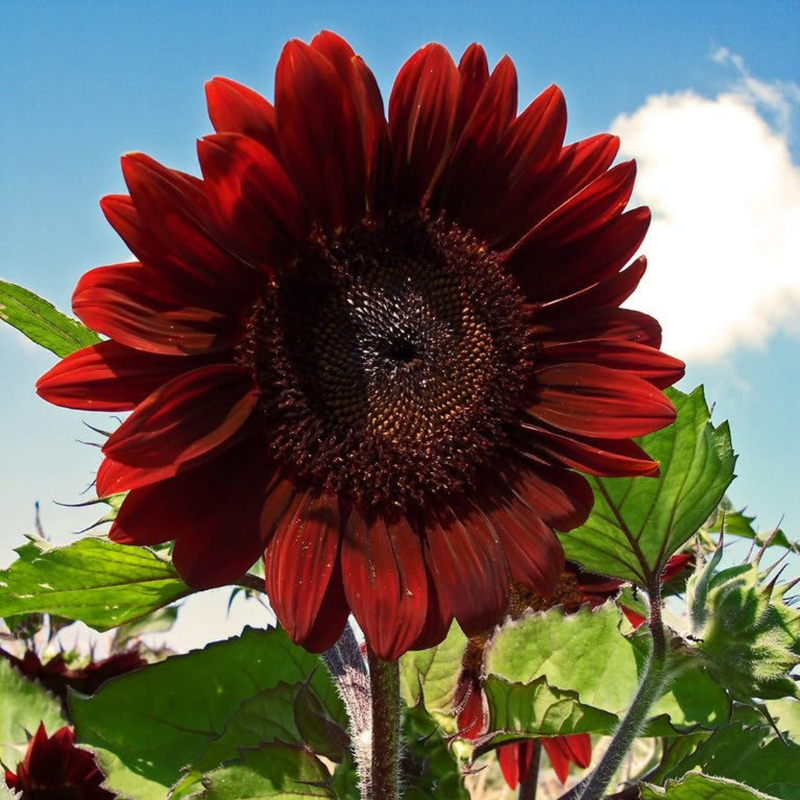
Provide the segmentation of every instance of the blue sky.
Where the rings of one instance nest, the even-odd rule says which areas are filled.
[[[201,2],[41,2],[5,0],[0,8],[0,277],[32,288],[65,310],[78,276],[93,266],[127,259],[129,254],[103,219],[96,201],[104,194],[124,191],[117,158],[126,151],[141,150],[174,167],[196,172],[195,139],[210,131],[204,108],[203,81],[224,74],[271,96],[274,66],[284,41],[295,36],[307,40],[323,27],[344,35],[374,70],[386,97],[397,69],[416,48],[431,40],[443,42],[457,58],[470,41],[483,42],[493,62],[508,52],[518,67],[522,105],[552,82],[564,89],[570,114],[568,140],[611,129],[623,135],[623,151],[640,159],[640,199],[654,206],[655,223],[643,250],[651,257],[651,270],[631,305],[656,312],[665,327],[667,346],[690,365],[683,389],[705,382],[716,420],[730,419],[739,462],[731,497],[757,514],[763,527],[772,527],[785,515],[784,528],[795,537],[800,529],[800,422],[800,328],[797,323],[800,306],[800,139],[800,5],[796,2],[610,3],[582,2],[441,3]],[[50,407],[33,395],[33,381],[55,361],[3,327],[0,334],[3,391],[0,395],[0,565],[8,562],[24,531],[32,529],[35,500],[41,501],[44,527],[59,542],[94,519],[95,510],[63,509],[52,502],[79,502],[100,460],[98,450],[75,441],[93,438],[83,421],[103,427],[108,419]]]

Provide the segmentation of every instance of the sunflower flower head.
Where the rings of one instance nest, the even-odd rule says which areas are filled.
[[[109,339],[70,356],[40,379],[37,391],[51,402],[75,408],[133,412],[107,442],[96,485],[101,495],[128,491],[109,536],[117,542],[146,545],[174,539],[173,563],[189,585],[207,587],[232,581],[264,554],[267,589],[274,611],[294,640],[316,652],[332,645],[352,612],[373,651],[384,660],[441,641],[454,617],[470,636],[490,629],[506,612],[511,580],[545,595],[557,585],[564,558],[554,530],[568,531],[584,522],[593,498],[582,472],[603,475],[653,475],[658,466],[630,439],[670,424],[675,412],[660,390],[680,378],[684,365],[660,352],[660,325],[647,315],[620,307],[646,270],[643,257],[629,265],[649,225],[647,208],[625,211],[634,183],[634,163],[613,166],[618,140],[605,134],[565,146],[566,109],[560,90],[550,87],[518,114],[516,73],[507,56],[490,73],[483,48],[472,44],[457,64],[440,44],[424,46],[402,66],[389,97],[387,114],[372,72],[343,39],[324,31],[308,43],[289,41],[277,63],[274,104],[231,80],[216,77],[206,87],[214,133],[198,142],[201,178],[172,170],[139,153],[122,158],[129,194],[105,197],[102,210],[139,261],[93,269],[80,280],[72,303],[77,316]]]

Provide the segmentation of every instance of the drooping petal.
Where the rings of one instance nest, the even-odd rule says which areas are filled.
[[[419,537],[403,515],[391,519],[375,514],[364,515],[354,507],[345,527],[342,544],[342,573],[348,602],[373,652],[382,660],[393,661],[410,648],[423,629],[428,605],[428,578]]]
[[[198,154],[207,192],[218,221],[227,235],[227,242],[246,260],[261,267],[268,275],[272,275],[276,268],[293,260],[309,228],[308,215],[293,183],[275,156],[254,139],[236,134],[217,134],[198,141]]]
[[[79,282],[73,295],[73,311],[89,327],[110,337],[120,344],[150,353],[165,355],[198,355],[229,350],[234,346],[237,320],[222,312],[181,301],[179,292],[174,285],[168,283],[154,270],[144,264],[129,263],[97,268],[86,273]]]
[[[251,416],[257,401],[257,392],[248,368],[234,364],[216,364],[188,372],[173,379],[144,400],[110,437],[103,447],[104,454],[114,460],[128,465],[144,467],[179,466],[218,451],[233,442]]]
[[[156,389],[189,369],[205,366],[209,362],[209,357],[176,357],[144,352],[130,348],[113,341],[104,341],[73,353],[57,364],[37,381],[36,392],[47,401],[56,405],[83,410],[112,411],[130,411]]]
[[[395,81],[389,100],[389,131],[394,158],[396,180],[394,202],[398,207],[414,206],[424,201],[444,167],[452,145],[453,129],[458,108],[460,80],[457,69],[446,49],[437,44],[430,44],[416,52],[402,67]]]
[[[430,570],[428,571],[427,595],[428,599],[425,623],[419,635],[409,649],[414,650],[427,650],[440,644],[446,637],[453,622],[453,614],[441,592],[437,590],[435,582]]]
[[[272,608],[281,624],[295,642],[303,645],[312,640],[317,618],[321,611],[339,554],[341,524],[338,500],[334,496],[307,491],[299,496],[270,542],[265,557],[266,588]]]
[[[484,633],[498,623],[506,609],[508,601],[508,566],[497,536],[487,519],[467,499],[454,508],[445,508],[433,518],[427,520],[424,552],[428,568],[434,577],[437,587],[461,627],[468,636]]]
[[[275,111],[271,103],[254,91],[232,80],[222,77],[216,77],[206,83],[205,89],[210,119],[217,133],[236,133],[245,135],[259,142],[276,156],[280,151],[279,143],[275,122]]]
[[[586,520],[593,504],[593,494],[587,481],[582,475],[561,469],[544,466],[532,465],[520,470],[511,486],[512,493],[547,524],[561,531],[567,531],[579,526]]]
[[[365,163],[359,115],[348,86],[331,62],[322,53],[295,39],[285,46],[277,67],[275,83],[277,122],[283,159],[301,194],[320,221],[332,230],[340,229],[343,225],[360,220],[365,214]]]
[[[675,418],[675,411],[671,403],[660,391],[644,380],[634,375],[596,365],[586,364],[564,364],[539,370],[535,374],[536,398],[527,411],[534,417],[558,429],[581,435],[617,439],[646,434],[670,424]]]
[[[511,743],[498,748],[497,753],[498,760],[506,783],[511,789],[515,789],[519,783],[524,782],[530,769],[535,749],[535,740],[531,739]]]

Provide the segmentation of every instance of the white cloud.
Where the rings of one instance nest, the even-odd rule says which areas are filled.
[[[738,79],[730,89],[711,100],[691,91],[650,97],[636,112],[616,118],[611,128],[621,139],[624,153],[637,159],[639,168],[635,200],[652,208],[654,219],[643,249],[651,266],[630,304],[656,316],[665,328],[664,349],[689,360],[721,358],[741,345],[762,346],[778,328],[800,334],[800,166],[793,163],[789,145],[792,114],[800,99],[800,87],[786,83],[765,84],[748,73],[741,58],[720,47],[711,58],[736,70]]]

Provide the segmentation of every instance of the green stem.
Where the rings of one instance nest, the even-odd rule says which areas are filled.
[[[520,786],[519,795],[518,800],[536,800],[538,784],[542,745],[540,740],[536,739],[534,744],[534,748],[528,773]]]
[[[400,800],[400,783],[399,776],[401,707],[399,676],[399,662],[384,662],[377,658],[369,647],[367,652],[370,678],[372,708],[371,753],[371,774],[368,786],[362,786],[362,800]]]
[[[596,768],[581,785],[575,800],[601,800],[623,760],[646,722],[652,705],[660,696],[668,679],[667,660],[667,643],[661,615],[660,585],[657,574],[649,583],[648,590],[650,609],[649,627],[651,635],[651,649],[642,680],[629,709],[616,731],[609,747]]]

